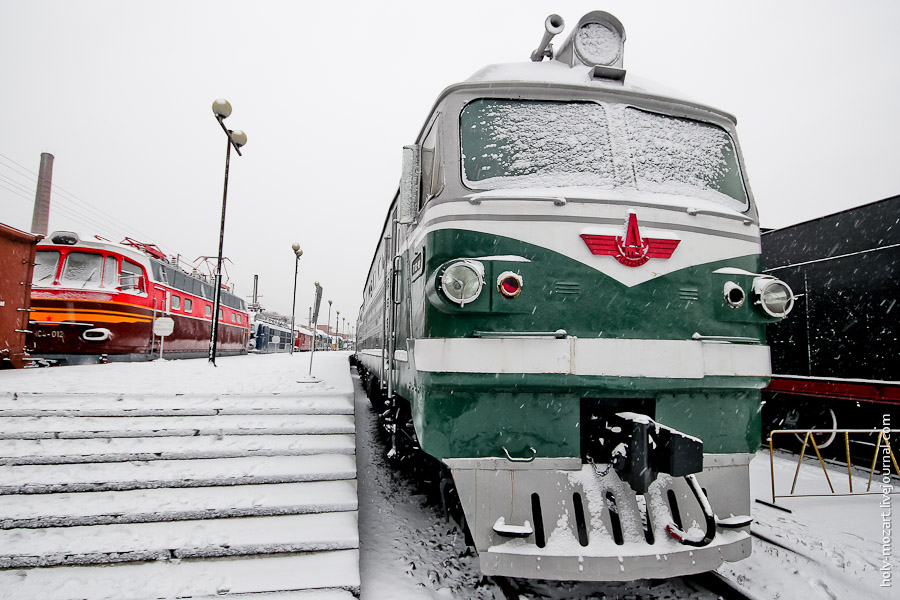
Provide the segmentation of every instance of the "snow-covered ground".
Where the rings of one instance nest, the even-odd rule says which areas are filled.
[[[891,505],[900,506],[900,496],[882,496],[880,461],[876,468],[871,489],[874,495],[833,496],[820,464],[814,455],[805,457],[799,472],[795,493],[797,497],[776,499],[776,504],[789,509],[789,513],[755,502],[752,508],[754,520],[751,530],[755,535],[753,554],[746,560],[719,568],[721,572],[762,598],[844,599],[859,598],[897,598],[896,541],[898,537],[891,526],[887,531],[890,537],[884,541],[885,527],[898,512],[891,513]],[[772,467],[768,450],[761,450],[751,464],[751,489],[753,498],[772,502],[770,469],[774,468],[775,488],[777,496],[790,494],[798,457],[776,451]],[[850,487],[847,468],[828,464],[827,471],[836,494],[849,493]],[[853,492],[858,493],[867,490],[868,468],[853,470]],[[891,575],[893,587],[882,586],[884,572]],[[893,490],[900,491],[897,477],[892,477]],[[819,494],[800,498],[800,494]]]
[[[177,360],[131,363],[111,363],[104,365],[86,365],[55,368],[0,371],[0,392],[38,392],[160,394],[204,394],[303,393],[331,392],[352,393],[352,384],[347,373],[349,353],[316,352],[312,358],[312,374],[323,381],[313,386],[302,380],[309,372],[310,352],[292,354],[251,354],[239,356],[217,357],[215,368],[204,359]]]
[[[490,599],[500,597],[497,587],[478,573],[477,558],[466,548],[461,534],[403,475],[389,470],[383,458],[384,448],[375,434],[374,416],[356,378],[351,378],[346,353],[316,353],[312,372],[323,381],[313,384],[301,381],[308,368],[309,354],[292,355],[255,355],[219,358],[215,368],[200,360],[101,365],[0,372],[0,392],[41,393],[50,408],[54,402],[52,394],[91,393],[95,401],[90,418],[103,420],[104,403],[118,402],[110,394],[146,395],[148,400],[176,394],[193,394],[197,411],[203,412],[202,395],[241,395],[249,406],[265,406],[267,396],[274,393],[296,396],[302,402],[303,393],[355,394],[361,595],[364,600]],[[754,555],[742,562],[724,566],[720,571],[744,587],[752,597],[778,599],[893,598],[892,588],[881,587],[883,573],[894,575],[894,547],[883,542],[886,509],[883,495],[848,497],[778,498],[777,505],[790,509],[790,513],[753,502]],[[711,598],[708,592],[692,588],[688,580],[601,584],[516,581],[521,599],[632,598]],[[162,450],[177,459],[195,452],[214,457],[247,450],[239,439],[225,437],[225,445],[186,437],[184,446],[173,442]],[[285,446],[286,436],[270,435],[292,425],[289,419],[252,417],[259,441],[271,440],[278,454],[292,453],[301,458],[306,451],[302,444]],[[771,501],[768,452],[760,452],[751,465],[752,498]],[[828,493],[827,484],[816,459],[805,459],[796,488],[799,493]],[[788,494],[797,459],[778,453],[774,467],[778,494]],[[838,466],[828,466],[836,491],[847,491],[847,472]],[[14,451],[31,457],[38,442],[50,446],[60,440],[24,440]],[[90,439],[77,440],[80,455],[105,451]],[[868,471],[854,473],[854,491],[866,489]],[[215,509],[222,502],[211,498],[196,500]],[[10,505],[0,519],[21,517]],[[136,401],[134,409],[152,410],[153,404]],[[128,451],[141,451],[142,441]],[[889,499],[896,505],[900,500],[894,495]]]

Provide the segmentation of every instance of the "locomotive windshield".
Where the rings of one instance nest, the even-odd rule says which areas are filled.
[[[103,264],[103,256],[99,254],[79,252],[70,252],[67,256],[60,278],[60,285],[67,286],[89,288],[95,288],[100,286]]]
[[[60,258],[60,252],[56,251],[37,251],[35,257],[35,263],[33,273],[33,283],[44,285],[48,285],[52,283],[56,274]]]
[[[616,188],[629,187],[644,191],[705,198],[737,210],[746,210],[748,203],[732,139],[724,129],[706,123],[654,113],[618,104],[579,102],[479,99],[468,104],[461,113],[461,141],[464,183],[473,189],[509,189],[531,187],[587,187]]]

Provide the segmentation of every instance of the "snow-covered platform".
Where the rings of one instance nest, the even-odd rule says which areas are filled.
[[[795,497],[778,497],[775,503],[781,509],[772,507],[771,486],[773,472],[778,496],[789,494],[797,467],[798,456],[776,451],[772,465],[768,449],[759,450],[751,465],[751,497],[770,504],[753,503],[751,533],[753,537],[753,550],[750,557],[742,561],[723,565],[719,571],[738,584],[753,597],[762,599],[801,598],[808,600],[830,600],[850,598],[885,599],[898,597],[891,589],[897,584],[886,578],[894,570],[897,535],[891,526],[892,507],[900,501],[896,495],[888,496],[881,493],[885,488],[879,482],[882,473],[879,464],[871,489],[872,495],[845,496],[832,494],[820,464],[814,454],[805,458],[798,475]],[[839,464],[827,464],[829,476],[837,494],[850,493],[847,467]],[[870,464],[852,471],[853,493],[866,492]],[[897,490],[896,475],[890,480],[889,493]]]
[[[308,353],[217,358],[218,368],[200,360],[77,366],[0,373],[0,597],[14,599],[96,599],[207,598],[240,594],[240,598],[350,600],[359,590],[359,546],[353,389],[346,352],[316,353],[313,372],[320,381],[302,382],[310,364]]]

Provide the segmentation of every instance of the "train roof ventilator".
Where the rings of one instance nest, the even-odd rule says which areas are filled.
[[[545,21],[545,33],[538,47],[531,53],[531,61],[540,62],[546,57],[563,63],[570,67],[583,65],[591,67],[590,78],[623,81],[626,73],[623,65],[625,34],[624,26],[616,17],[604,11],[594,11],[582,16],[575,29],[563,43],[558,53],[554,52],[551,42],[552,38],[561,33],[565,26],[563,18],[555,14],[549,15]]]

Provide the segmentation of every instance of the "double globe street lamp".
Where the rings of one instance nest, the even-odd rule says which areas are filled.
[[[294,328],[295,323],[297,278],[299,259],[303,253],[298,243],[294,243],[292,247],[295,257],[295,268],[292,307],[291,330],[291,339],[290,354],[292,355],[294,350],[295,334]]]
[[[247,135],[242,130],[231,130],[226,127],[223,121],[232,113],[232,107],[228,101],[220,98],[213,102],[212,109],[216,118],[227,137],[227,144],[224,185],[221,218],[219,243],[215,276],[215,287],[209,355],[209,363],[216,367],[215,363],[221,294],[221,276],[223,257],[223,249],[229,169],[231,148],[234,147],[235,151],[241,156],[240,148],[247,143]]]

